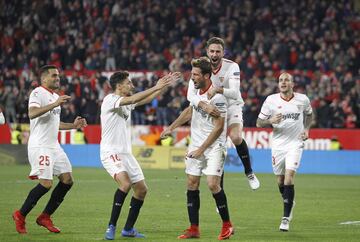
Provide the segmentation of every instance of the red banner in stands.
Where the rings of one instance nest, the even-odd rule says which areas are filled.
[[[313,150],[331,150],[331,139],[336,138],[339,142],[342,148],[348,150],[360,150],[360,129],[311,129],[310,134],[310,138],[306,142],[305,148]],[[159,136],[164,127],[160,126],[151,126],[137,125],[132,127],[132,141],[134,145],[141,145],[157,143],[160,141]],[[248,144],[249,148],[258,149],[271,148],[271,142],[272,134],[271,129],[245,128],[244,133],[244,137]],[[85,136],[89,144],[99,144],[101,139],[101,129],[100,125],[89,125],[84,130]],[[185,146],[187,137],[189,134],[189,127],[181,127],[174,134],[174,140],[175,146]],[[11,144],[11,128],[7,125],[0,125],[0,144]],[[70,131],[59,131],[59,142],[63,144],[73,144],[75,130]],[[27,143],[28,130],[23,128],[23,143]],[[228,146],[231,146],[230,141]]]

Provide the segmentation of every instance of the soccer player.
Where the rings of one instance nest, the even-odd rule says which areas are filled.
[[[150,102],[162,92],[167,87],[173,82],[180,79],[180,73],[169,74],[160,79],[155,86],[145,91],[133,94],[134,87],[129,77],[129,73],[125,71],[120,71],[113,74],[110,78],[110,84],[113,92],[104,98],[101,108],[101,120],[102,136],[100,146],[100,154],[102,163],[104,167],[118,185],[118,189],[116,189],[114,196],[110,220],[105,235],[105,239],[110,240],[114,240],[117,221],[119,217],[122,206],[127,195],[132,187],[133,193],[130,204],[130,208],[126,223],[121,234],[125,237],[144,237],[144,235],[138,232],[134,227],[136,221],[143,203],[147,190],[142,170],[132,153],[131,144],[131,120],[130,122],[131,111],[137,106],[143,105]]]
[[[288,73],[285,72],[280,75],[278,85],[280,92],[269,96],[264,102],[257,120],[257,127],[273,127],[272,152],[272,165],[274,173],[277,177],[277,181],[283,200],[284,207],[283,216],[279,229],[282,231],[288,231],[290,222],[292,218],[292,210],[294,202],[294,179],[296,171],[299,167],[304,145],[304,141],[308,139],[312,116],[312,108],[309,100],[307,96],[293,91],[294,84],[293,77]]]
[[[212,70],[211,80],[213,85],[208,92],[209,97],[211,97],[218,93],[218,94],[222,94],[227,98],[228,104],[227,120],[228,134],[236,148],[238,154],[243,164],[245,175],[247,176],[250,187],[254,190],[259,188],[260,184],[252,169],[250,159],[249,152],[246,141],[242,137],[243,122],[242,115],[242,108],[244,103],[240,91],[240,70],[238,65],[234,62],[224,58],[224,51],[225,45],[223,39],[216,37],[208,39],[206,49],[208,58],[210,58]],[[188,100],[196,107],[200,107],[207,113],[213,116],[219,115],[215,107],[205,103],[197,96],[193,81],[190,79],[187,96]],[[223,182],[223,176],[222,178],[221,185]]]
[[[183,111],[178,118],[172,125],[175,127],[187,121],[191,118],[191,137],[192,141],[188,149],[187,155],[185,159],[187,179],[187,205],[190,227],[181,235],[177,238],[181,239],[200,238],[199,223],[199,212],[200,204],[199,189],[201,174],[207,175],[207,183],[215,201],[223,223],[221,231],[218,240],[228,239],[233,233],[233,228],[230,219],[226,196],[220,185],[220,182],[224,167],[226,148],[226,128],[227,100],[223,95],[219,94],[214,95],[211,99],[208,99],[208,92],[212,85],[211,80],[211,65],[210,61],[206,56],[192,61],[192,69],[191,74],[194,86],[197,91],[196,95],[200,101],[210,105],[214,105],[221,114],[217,117],[211,116],[200,107],[192,105]]]
[[[60,229],[55,227],[50,217],[60,205],[68,191],[70,190],[73,184],[72,171],[72,167],[68,158],[58,142],[58,129],[65,130],[81,128],[87,125],[86,120],[78,116],[73,123],[64,123],[60,121],[61,105],[69,100],[70,96],[64,95],[60,96],[53,91],[60,88],[60,83],[59,72],[56,66],[50,65],[44,65],[40,70],[41,86],[36,88],[31,92],[28,105],[29,109],[28,113],[30,120],[30,135],[28,143],[28,152],[29,162],[31,166],[30,179],[37,179],[39,183],[31,190],[21,208],[13,213],[13,218],[15,222],[17,232],[22,234],[26,233],[25,220],[27,215],[37,203],[39,199],[49,191],[53,184],[53,175],[57,176],[59,181],[52,193],[50,199],[42,213],[36,218],[36,223],[54,233],[59,233]]]
[[[5,118],[3,113],[0,107],[0,125],[5,123]]]

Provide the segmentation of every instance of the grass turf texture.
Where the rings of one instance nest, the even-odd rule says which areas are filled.
[[[225,180],[225,190],[227,195],[230,211],[230,216],[235,228],[235,235],[230,238],[231,241],[359,241],[360,235],[360,225],[339,225],[340,221],[360,221],[360,176],[306,175],[299,174],[296,178],[296,207],[293,220],[290,227],[290,232],[284,233],[278,231],[282,213],[282,204],[273,174],[256,174],[262,183],[259,190],[255,192],[251,191],[243,174],[233,173],[227,173]],[[51,192],[45,195],[27,217],[27,226],[28,234],[24,235],[17,234],[11,215],[14,210],[19,208],[30,190],[37,183],[26,178],[30,168],[26,166],[0,166],[0,241],[8,242],[13,241],[102,241],[109,219],[113,197],[116,186],[109,175],[102,168],[73,168],[75,183],[62,205],[55,213],[53,217],[54,224],[61,228],[62,232],[58,234],[49,233],[45,228],[37,226],[35,222],[37,216],[43,209],[50,196]],[[146,241],[180,241],[176,239],[188,225],[186,205],[186,184],[185,175],[182,170],[144,170],[149,191],[136,226],[138,230],[146,235]],[[215,203],[202,177],[201,196],[200,220],[201,238],[195,241],[216,241],[221,227],[220,217],[215,210]],[[118,223],[116,236],[115,240],[126,241],[135,240],[132,238],[122,238],[120,234],[128,212],[130,196],[128,196],[122,210]]]

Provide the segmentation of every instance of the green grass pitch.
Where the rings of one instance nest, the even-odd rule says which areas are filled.
[[[311,175],[298,174],[296,178],[296,206],[289,233],[278,232],[278,228],[282,213],[282,205],[274,175],[270,174],[257,174],[261,182],[261,188],[255,192],[251,191],[243,174],[227,173],[225,181],[225,190],[227,195],[230,211],[230,216],[235,228],[235,235],[230,238],[231,241],[360,241],[360,225],[340,225],[341,222],[352,221],[360,221],[360,176]],[[0,242],[19,241],[103,241],[103,237],[109,218],[113,196],[116,186],[109,175],[102,168],[74,168],[75,184],[63,203],[53,216],[54,223],[63,230],[60,234],[53,234],[35,224],[36,216],[41,212],[49,198],[50,192],[43,197],[27,218],[27,226],[28,234],[24,235],[17,234],[11,216],[13,210],[19,208],[30,190],[36,183],[26,178],[30,168],[26,166],[0,166]],[[188,225],[186,205],[186,185],[184,170],[143,170],[149,189],[148,195],[140,214],[136,227],[147,236],[145,241],[178,241],[177,237]],[[216,241],[221,226],[220,217],[215,211],[215,203],[203,180],[201,187],[201,198],[200,219],[201,239],[195,241]],[[117,241],[130,241],[134,238],[121,238],[120,232],[128,212],[129,195],[118,220]]]

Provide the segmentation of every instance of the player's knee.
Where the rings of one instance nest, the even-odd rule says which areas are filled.
[[[48,189],[51,189],[53,183],[52,180],[40,180],[39,183],[44,187]]]
[[[219,186],[218,182],[214,181],[208,181],[207,184],[209,189],[213,194],[218,193],[221,189],[220,184]]]
[[[197,190],[199,188],[199,184],[198,181],[189,179],[187,183],[187,186],[188,190]]]
[[[119,185],[120,190],[121,190],[127,193],[128,192],[129,192],[132,186],[133,185],[129,182],[122,182],[120,186]]]
[[[142,187],[138,187],[135,192],[135,197],[141,200],[145,200],[144,199],[146,196],[148,190],[147,186],[140,186]]]
[[[235,133],[231,133],[229,134],[231,141],[232,141],[234,145],[240,145],[242,142],[242,138],[241,134]]]

